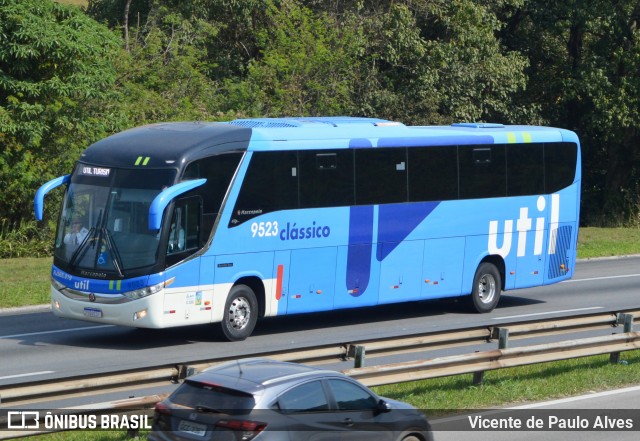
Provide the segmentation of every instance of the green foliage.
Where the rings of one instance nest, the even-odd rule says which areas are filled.
[[[266,15],[271,25],[257,32],[257,44],[261,54],[249,63],[247,77],[237,85],[232,98],[233,107],[242,108],[250,115],[282,116],[287,115],[330,115],[350,113],[352,109],[351,98],[357,78],[353,70],[360,49],[358,43],[361,39],[353,29],[341,26],[325,14],[314,15],[310,9],[300,6],[296,1],[284,0],[277,5],[270,2]]]
[[[520,53],[504,51],[495,35],[501,29],[502,24],[490,9],[471,0],[456,0],[447,3],[434,11],[434,24],[446,31],[431,36],[429,55],[429,60],[438,72],[437,88],[440,92],[440,111],[446,119],[457,121],[475,121],[492,120],[514,122],[521,120],[524,115],[530,118],[535,116],[513,105],[512,97],[526,88],[526,78],[524,72],[528,65],[527,61]]]
[[[207,47],[217,35],[217,28],[204,20],[198,19],[189,20],[176,13],[168,11],[164,6],[150,10],[147,23],[131,32],[130,51],[123,54],[116,62],[121,100],[118,105],[132,125],[140,125],[150,121],[214,119],[213,105],[216,100],[217,85],[205,74],[216,66],[207,59]]]
[[[504,40],[514,50],[528,54],[531,64],[528,81],[531,94],[522,98],[541,107],[542,113],[550,124],[575,130],[582,138],[584,178],[583,193],[583,223],[603,225],[615,225],[640,216],[640,199],[637,194],[640,187],[640,83],[637,74],[640,64],[640,42],[638,38],[637,23],[640,12],[639,2],[628,0],[617,2],[602,0],[555,2],[542,0],[528,3],[504,19],[511,24]]]
[[[0,0],[0,141],[3,147],[0,153],[0,185],[4,190],[0,196],[0,211],[13,225],[30,216],[32,196],[36,188],[47,179],[69,171],[88,140],[96,140],[116,128],[100,111],[100,101],[107,100],[115,80],[115,73],[112,62],[118,51],[118,41],[110,31],[89,18],[76,7],[63,6],[51,1],[31,0]]]
[[[53,229],[48,225],[44,227],[37,225],[35,221],[26,221],[19,225],[12,225],[7,219],[0,219],[0,259],[24,257],[43,257],[52,255],[53,233]]]

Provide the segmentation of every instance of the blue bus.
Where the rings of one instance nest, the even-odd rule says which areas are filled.
[[[502,291],[555,283],[572,277],[576,257],[581,177],[580,142],[574,132],[557,128],[461,122],[450,126],[410,126],[381,119],[348,117],[242,119],[223,123],[187,122],[151,124],[112,135],[86,148],[71,173],[46,183],[35,193],[35,217],[41,220],[45,193],[60,185],[66,188],[58,223],[51,279],[52,310],[57,316],[141,328],[158,328],[220,322],[224,337],[234,342],[249,337],[259,317],[263,317],[461,296],[474,311],[491,312],[497,305]]]

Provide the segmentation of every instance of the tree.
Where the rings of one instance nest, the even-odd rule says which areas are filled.
[[[605,224],[625,222],[640,213],[640,91],[640,80],[637,73],[640,69],[640,42],[638,38],[638,22],[640,6],[637,1],[575,0],[565,2],[539,1],[526,3],[511,14],[504,38],[512,48],[526,54],[531,60],[529,74],[530,94],[522,99],[540,106],[549,124],[572,129],[581,137],[583,150],[583,222]]]
[[[360,91],[353,98],[364,112],[415,124],[439,124],[457,121],[482,121],[519,122],[536,118],[536,108],[513,105],[513,98],[526,88],[527,59],[515,51],[508,51],[497,37],[503,25],[496,15],[494,2],[482,2],[470,0],[407,0],[403,1],[373,0],[360,2],[350,8],[343,2],[312,0],[314,7],[327,9],[341,19],[341,24],[350,27],[356,26],[363,36],[364,47],[360,56]],[[517,0],[501,0],[500,4],[509,4]]]
[[[357,30],[339,25],[325,14],[314,14],[310,9],[300,6],[296,1],[286,0],[278,3],[270,2],[266,17],[270,25],[259,30],[256,37],[259,54],[248,63],[247,76],[238,82],[229,79],[226,83],[231,93],[230,106],[245,110],[249,115],[276,116],[299,115],[331,115],[353,113],[352,97],[357,79],[356,75],[360,47],[358,42],[362,40]]]
[[[0,144],[0,185],[4,190],[0,196],[0,212],[11,225],[32,217],[32,198],[37,187],[48,179],[70,171],[73,163],[78,157],[81,148],[119,127],[119,115],[106,113],[101,103],[111,100],[116,74],[113,64],[119,50],[119,41],[108,29],[92,20],[75,7],[64,6],[50,0],[0,0]]]

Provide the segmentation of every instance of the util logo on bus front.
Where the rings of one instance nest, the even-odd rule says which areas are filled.
[[[504,225],[502,246],[498,247],[498,234],[499,220],[490,220],[489,226],[488,250],[490,254],[497,254],[505,258],[508,256],[511,250],[514,232],[513,225],[515,220],[505,220]],[[516,221],[516,230],[518,235],[517,256],[522,258],[526,253],[528,232],[532,230],[534,218],[529,217],[529,207],[520,207],[520,217]],[[551,197],[551,214],[549,224],[549,235],[548,254],[552,255],[556,253],[557,234],[560,206],[560,194],[553,194]],[[545,226],[545,216],[535,218],[534,251],[534,255],[541,255],[543,251],[543,247]],[[539,196],[537,200],[537,211],[543,214],[546,208],[546,200],[544,196]]]

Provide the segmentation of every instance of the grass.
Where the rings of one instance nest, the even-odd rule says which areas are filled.
[[[50,287],[50,275],[52,260],[49,256],[44,258],[28,258],[0,259],[0,299],[0,308],[4,308],[49,303]]]
[[[610,364],[608,355],[602,355],[555,362],[509,368],[486,372],[483,385],[473,386],[473,376],[470,374],[376,387],[376,393],[391,398],[408,402],[420,409],[429,409],[431,414],[448,413],[460,408],[471,409],[501,407],[558,398],[623,387],[637,384],[640,377],[640,349],[621,354],[621,362],[617,364]]]
[[[578,258],[588,258],[640,254],[640,228],[602,228],[588,227],[579,229],[578,254]]]
[[[38,441],[130,441],[134,438],[127,434],[126,430],[97,430],[93,431],[69,431],[43,435],[39,435],[36,439]],[[147,438],[148,431],[141,431],[137,439],[143,440]]]

